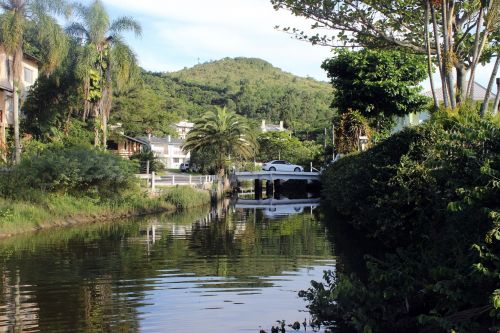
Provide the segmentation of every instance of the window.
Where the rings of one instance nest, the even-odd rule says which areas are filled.
[[[7,58],[5,62],[6,70],[6,76],[9,81],[11,77],[11,61],[8,59]]]
[[[24,70],[24,81],[29,84],[32,84],[33,82],[33,70],[30,69],[25,67]]]
[[[179,158],[173,158],[173,163],[179,163]]]

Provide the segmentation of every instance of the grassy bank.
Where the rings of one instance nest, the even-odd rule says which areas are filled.
[[[161,212],[179,210],[210,204],[210,196],[208,192],[187,187],[179,187],[166,190],[165,194],[157,198],[150,198],[146,195],[138,194],[129,194],[110,200],[99,200],[85,196],[78,197],[76,196],[41,192],[37,191],[32,192],[29,197],[13,199],[0,198],[0,238],[16,234],[47,228],[59,226],[65,226],[80,223],[86,223],[125,217]]]
[[[210,196],[208,192],[185,187],[179,187],[166,190],[165,194],[157,198],[151,198],[140,189],[137,178],[133,174],[138,167],[132,162],[111,154],[86,146],[63,146],[53,144],[40,151],[23,157],[21,164],[12,167],[10,171],[0,176],[0,237],[54,226],[67,225],[82,222],[87,222],[166,211],[185,209],[210,203]]]

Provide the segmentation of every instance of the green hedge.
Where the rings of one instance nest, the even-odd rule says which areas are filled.
[[[492,119],[480,119],[474,111],[462,110],[457,114],[438,113],[424,125],[407,129],[385,140],[366,152],[348,156],[337,162],[323,175],[323,193],[327,209],[332,213],[339,215],[361,235],[371,239],[377,248],[365,250],[364,272],[348,271],[345,266],[339,266],[338,272],[328,274],[322,283],[316,283],[303,296],[309,299],[312,312],[322,320],[329,322],[343,322],[360,332],[387,332],[418,331],[425,328],[438,332],[478,332],[493,327],[500,303],[500,126]],[[351,245],[363,248],[364,244]],[[335,225],[333,218],[329,223]],[[340,262],[349,260],[340,258]]]

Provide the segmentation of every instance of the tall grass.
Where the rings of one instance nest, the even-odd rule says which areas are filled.
[[[210,204],[210,196],[209,192],[205,190],[201,190],[186,186],[179,186],[167,189],[164,195],[165,201],[169,203],[174,205],[177,209],[182,210],[193,207],[197,207]]]
[[[107,200],[99,200],[85,196],[77,197],[71,195],[50,193],[35,191],[23,199],[17,199],[0,198],[0,236],[6,236],[40,229],[46,227],[68,225],[80,222],[88,222],[105,219],[163,211],[175,210],[176,206],[158,198],[153,199],[143,194],[137,193],[126,194],[117,199]]]

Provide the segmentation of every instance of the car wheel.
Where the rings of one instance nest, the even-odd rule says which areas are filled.
[[[299,172],[302,170],[298,167],[297,166],[294,170],[294,172]]]
[[[271,167],[270,166],[269,171],[276,171],[276,168],[275,167]]]

